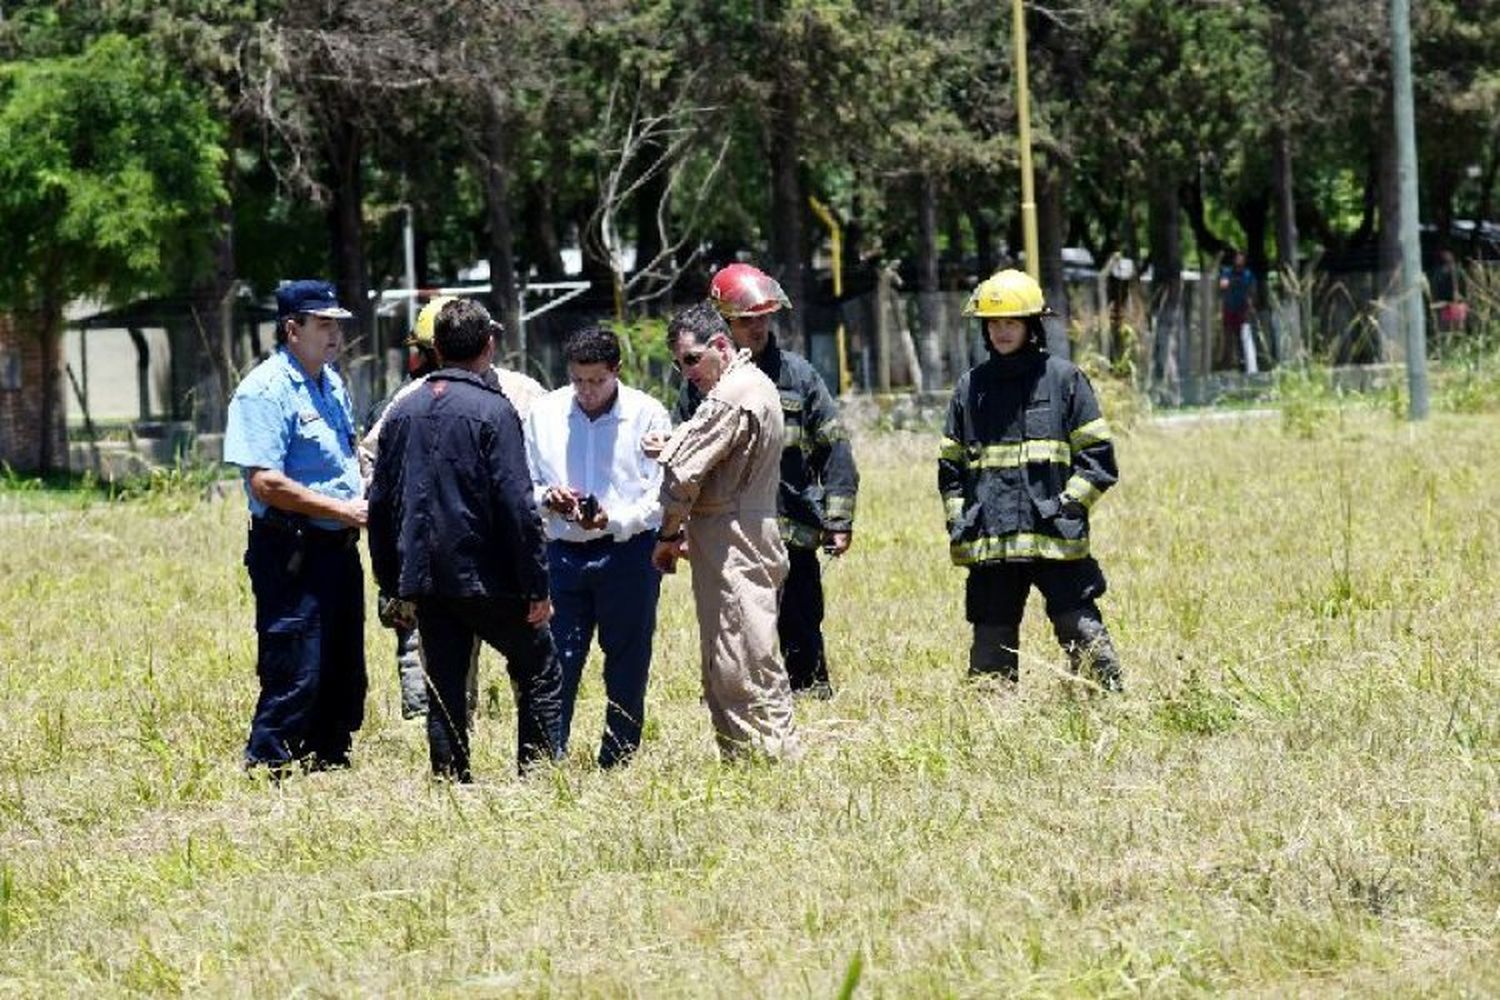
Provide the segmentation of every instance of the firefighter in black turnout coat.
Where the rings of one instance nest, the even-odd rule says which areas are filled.
[[[1024,272],[1004,269],[977,286],[963,312],[981,319],[989,358],[960,377],[950,403],[938,468],[953,563],[967,567],[966,616],[973,627],[969,674],[996,676],[1013,684],[1018,678],[1019,627],[1030,587],[1041,591],[1058,640],[1074,667],[1110,691],[1122,688],[1120,665],[1096,602],[1106,589],[1104,574],[1089,552],[1089,512],[1118,476],[1111,436],[1087,377],[1071,362],[1047,354],[1041,319],[1046,310],[1040,286]]]

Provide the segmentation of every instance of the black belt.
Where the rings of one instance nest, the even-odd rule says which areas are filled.
[[[356,547],[360,531],[356,528],[325,529],[312,524],[308,519],[269,510],[266,515],[251,517],[252,530],[269,530],[304,542],[314,547],[341,549]]]

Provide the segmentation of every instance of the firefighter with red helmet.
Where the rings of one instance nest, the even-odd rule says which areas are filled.
[[[859,477],[847,433],[840,421],[837,406],[822,377],[804,357],[780,347],[770,326],[774,313],[792,306],[778,282],[753,265],[735,262],[714,273],[708,300],[728,323],[736,345],[749,350],[756,364],[777,386],[784,416],[785,436],[781,460],[777,510],[782,535],[791,561],[778,612],[778,633],[792,689],[826,699],[833,694],[823,636],[824,600],[818,549],[840,557],[851,543]],[[692,416],[703,396],[690,382],[684,383],[673,418],[678,424]]]
[[[1088,673],[1105,690],[1121,689],[1120,665],[1096,601],[1106,590],[1105,576],[1089,551],[1089,515],[1097,500],[1119,479],[1111,435],[1087,376],[1069,361],[1048,354],[1041,320],[1047,309],[1038,283],[1022,271],[1002,270],[977,286],[963,312],[980,319],[989,358],[960,377],[952,396],[938,463],[938,485],[944,501],[952,561],[968,568],[965,615],[974,628],[969,673],[1016,683],[1019,667],[1019,631],[1026,600],[1033,585],[1042,593],[1057,639],[1069,655],[1074,671]]]

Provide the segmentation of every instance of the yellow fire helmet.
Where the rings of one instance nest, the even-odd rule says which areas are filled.
[[[1024,272],[1007,268],[997,272],[977,285],[963,309],[963,315],[984,318],[1024,317],[1045,315],[1048,311],[1042,291],[1037,282]]]
[[[445,305],[457,300],[457,296],[438,296],[426,303],[419,312],[414,327],[405,342],[407,346],[414,346],[429,350],[433,349],[435,344],[435,319]]]

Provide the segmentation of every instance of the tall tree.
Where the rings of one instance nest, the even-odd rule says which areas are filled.
[[[64,305],[75,297],[94,293],[114,302],[165,288],[200,269],[206,259],[206,240],[225,195],[222,175],[223,133],[203,100],[148,45],[117,35],[104,35],[77,55],[0,65],[0,230],[10,235],[0,243],[0,308],[14,312],[41,342],[44,361],[41,424],[43,429],[37,467],[55,469],[61,419],[57,380]]]

